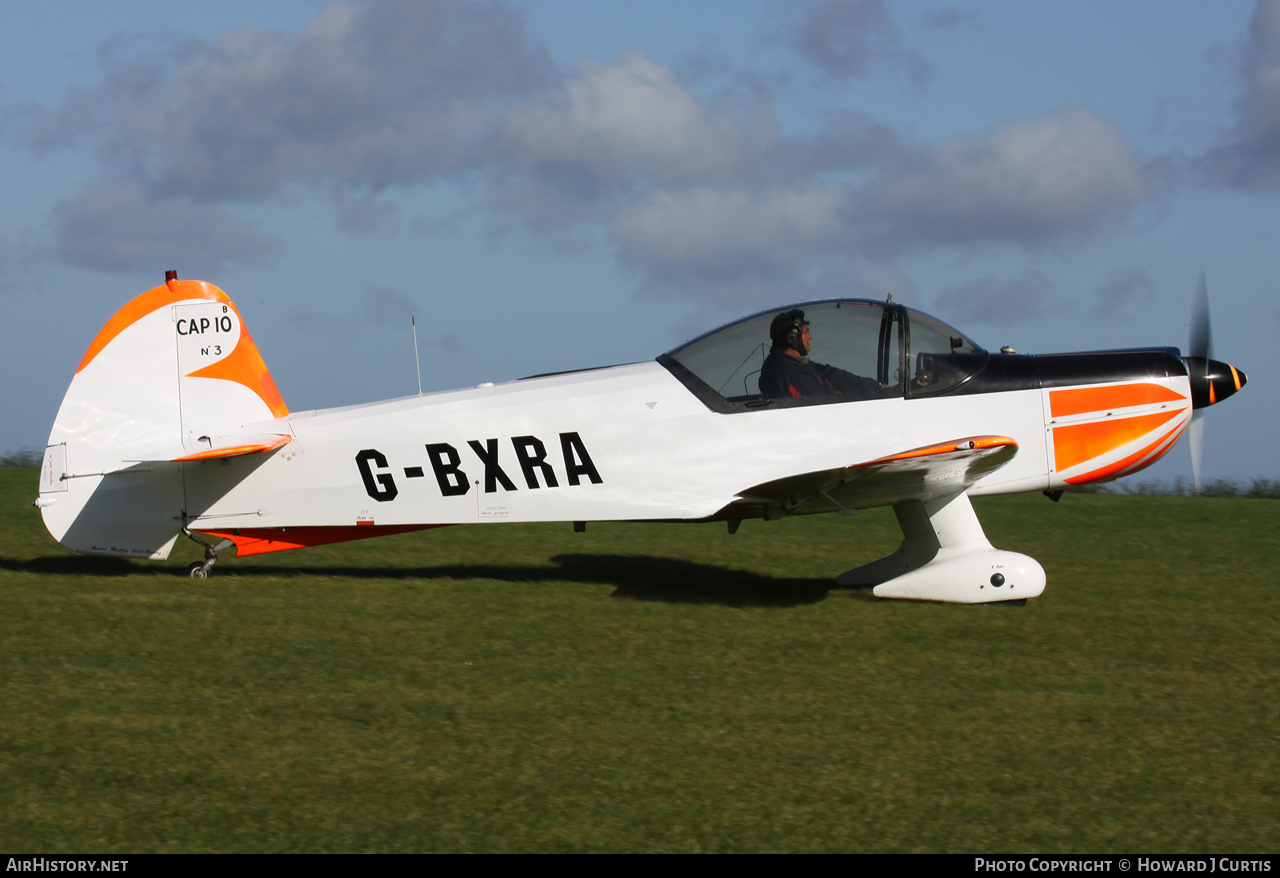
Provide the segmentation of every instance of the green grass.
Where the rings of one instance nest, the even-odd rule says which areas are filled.
[[[976,502],[993,543],[1040,559],[1050,578],[1044,596],[1019,609],[891,602],[832,586],[833,575],[893,549],[899,537],[890,511],[748,523],[733,537],[720,525],[592,525],[581,535],[566,525],[474,525],[249,559],[223,558],[207,582],[181,576],[196,553],[184,544],[167,563],[84,558],[66,553],[47,536],[33,507],[35,469],[0,468],[0,846],[32,852],[261,851],[679,851],[1254,852],[1280,847],[1280,504],[1264,500],[1074,495],[1055,505],[1036,495]]]

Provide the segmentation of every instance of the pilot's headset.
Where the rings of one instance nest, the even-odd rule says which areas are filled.
[[[800,351],[806,356],[809,352],[803,345],[803,330],[807,322],[804,318],[804,312],[799,309],[793,309],[775,317],[771,323],[770,336],[774,347],[780,349],[790,349]]]

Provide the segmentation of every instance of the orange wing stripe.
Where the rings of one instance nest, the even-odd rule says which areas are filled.
[[[1175,411],[1057,427],[1053,429],[1055,464],[1057,471],[1061,472],[1116,449],[1149,433],[1184,412],[1186,408],[1180,408]]]
[[[117,336],[140,319],[160,308],[185,300],[198,299],[221,302],[230,302],[229,298],[217,287],[202,281],[182,281],[174,280],[139,295],[119,310],[108,322],[94,339],[76,371],[81,371]]]
[[[982,435],[918,448],[855,465],[848,468],[872,466],[902,460],[906,460],[975,449],[1008,446],[1017,447],[1017,441],[1007,436]]]
[[[1143,383],[1101,387],[1075,388],[1050,391],[1050,408],[1052,417],[1063,417],[1091,412],[1106,411],[1122,408],[1165,402],[1185,402],[1187,398],[1163,385],[1153,383]]]

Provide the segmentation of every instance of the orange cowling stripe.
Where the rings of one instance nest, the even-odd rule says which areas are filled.
[[[1149,445],[1129,456],[1111,464],[1081,475],[1066,479],[1067,483],[1077,485],[1117,478],[1145,468],[1160,459],[1172,448],[1178,437],[1187,426],[1187,421],[1175,428],[1166,432]],[[1165,448],[1147,459],[1147,457],[1164,442],[1168,443]]]
[[[1141,383],[1099,387],[1077,388],[1050,391],[1050,404],[1051,416],[1056,418],[1091,412],[1100,412],[1135,406],[1167,402],[1186,402],[1187,398],[1163,385],[1152,383]]]
[[[163,307],[185,300],[198,299],[228,303],[229,299],[224,292],[212,285],[201,281],[182,281],[174,280],[139,295],[124,306],[112,317],[95,338],[76,370],[78,374],[117,336],[140,319]]]
[[[234,304],[227,301],[240,320],[240,339],[231,354],[204,368],[191,373],[187,377],[194,377],[226,380],[242,384],[259,396],[277,418],[286,416],[289,412],[257,348],[250,335],[242,316]]]
[[[1096,422],[1054,427],[1053,432],[1055,467],[1058,472],[1062,472],[1080,464],[1114,450],[1149,433],[1184,412],[1184,407],[1173,411],[1125,418],[1114,418]]]

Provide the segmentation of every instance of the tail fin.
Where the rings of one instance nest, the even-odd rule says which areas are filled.
[[[281,421],[289,413],[233,302],[220,289],[204,282],[171,279],[141,295],[119,310],[97,335],[78,367],[52,427],[42,467],[39,500],[47,529],[66,547],[82,552],[165,559],[184,523],[184,461],[270,450],[288,441],[287,430]]]

